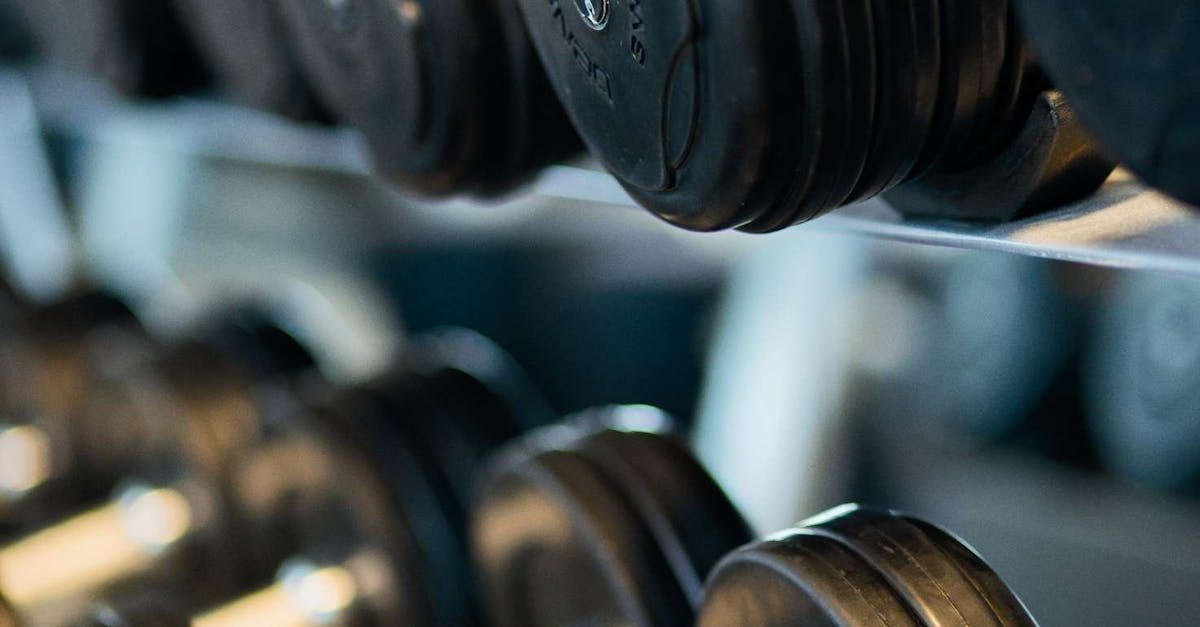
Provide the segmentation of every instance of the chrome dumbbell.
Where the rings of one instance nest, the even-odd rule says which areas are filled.
[[[240,581],[240,557],[230,547],[238,525],[228,504],[225,476],[231,460],[255,446],[275,415],[290,405],[291,389],[313,366],[306,350],[267,318],[242,310],[228,314],[191,339],[170,346],[146,360],[101,376],[89,386],[88,398],[59,446],[55,446],[52,467],[68,469],[54,477],[55,482],[86,485],[80,492],[100,495],[115,489],[111,497],[0,547],[0,594],[26,625],[52,625],[75,616],[95,594],[139,580],[157,580],[176,587],[195,599],[206,599],[233,590]]]
[[[174,606],[174,621],[201,627],[359,625],[478,625],[479,619],[465,539],[464,516],[477,467],[490,451],[531,425],[545,422],[549,414],[512,363],[489,342],[470,334],[455,332],[419,340],[398,366],[371,382],[338,391],[309,407],[294,423],[299,427],[282,432],[243,463],[233,482],[247,528],[245,548],[261,569],[265,583],[253,591],[209,609],[190,613],[158,589],[150,606]],[[92,625],[156,626],[161,608],[149,613],[143,600],[110,600],[95,610]]]

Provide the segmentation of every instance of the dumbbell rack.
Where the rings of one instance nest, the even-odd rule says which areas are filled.
[[[848,207],[815,221],[809,228],[915,243],[1008,253],[1108,267],[1200,275],[1200,214],[1179,202],[1145,188],[1120,169],[1099,194],[1075,205],[1014,222],[997,224],[906,218],[879,199]],[[65,136],[87,138],[118,121],[137,119],[140,125],[152,125],[154,138],[165,146],[184,146],[191,155],[369,178],[370,172],[364,148],[355,132],[292,125],[272,117],[213,102],[195,101],[163,105],[132,105],[93,83],[56,74],[34,74],[29,78],[30,87],[46,125]],[[516,205],[532,198],[558,199],[600,207],[609,206],[641,211],[615,180],[592,163],[552,166],[516,198],[505,200]],[[723,236],[732,246],[742,245],[751,238]],[[71,105],[83,100],[93,104],[85,114]]]
[[[688,246],[723,261],[739,251],[776,239],[794,238],[798,232],[852,234],[897,241],[1009,253],[1116,268],[1200,276],[1200,213],[1146,189],[1119,172],[1099,195],[1077,205],[1012,223],[983,224],[904,218],[880,200],[842,209],[799,229],[770,236],[671,234]],[[184,101],[165,104],[132,104],[89,82],[36,72],[0,80],[0,88],[24,93],[54,136],[84,143],[106,141],[154,141],[155,148],[187,157],[304,174],[341,176],[367,184],[372,180],[361,141],[353,132],[292,125],[262,114],[207,101]],[[598,213],[612,210],[643,228],[656,228],[655,220],[641,212],[613,178],[585,162],[550,168],[517,197],[504,200],[504,205],[564,204]],[[1102,524],[1088,527],[1081,533],[1101,545],[1140,519],[1154,519],[1162,524],[1139,533],[1148,541],[1158,539],[1148,554],[1152,569],[1163,563],[1187,577],[1195,573],[1194,567],[1172,564],[1172,547],[1196,519],[1192,508],[1169,500],[1135,495],[1096,485],[1095,496],[1109,506],[1117,531]],[[945,460],[948,475],[967,477],[955,485],[932,486],[929,490],[961,490],[965,500],[971,493],[970,485],[997,485],[997,477],[1011,479],[1014,494],[1025,484],[1058,481],[1054,474],[1016,480],[1014,467],[1002,459]],[[1072,522],[1069,513],[1041,504],[1045,517],[1028,523],[1048,530]],[[994,503],[972,503],[976,519],[987,518]],[[466,201],[454,202],[480,214],[498,210]],[[1003,546],[980,547],[990,554],[1003,553]],[[943,512],[947,523],[956,523],[955,512]],[[136,126],[136,135],[122,132]],[[86,109],[74,105],[88,101]]]

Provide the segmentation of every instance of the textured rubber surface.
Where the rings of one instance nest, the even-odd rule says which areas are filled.
[[[607,16],[604,28],[593,28],[571,0],[520,0],[531,34],[559,96],[586,144],[639,202],[668,222],[696,230],[735,228],[757,232],[772,231],[819,216],[835,207],[870,197],[925,174],[964,170],[995,155],[1003,146],[993,139],[1014,137],[1033,109],[1033,99],[1012,96],[1029,92],[1029,58],[1018,44],[1007,0],[835,0],[638,2],[599,2]]]
[[[1020,0],[1024,27],[1040,53],[1040,59],[1055,80],[1055,85],[1069,97],[1084,122],[1104,147],[1144,180],[1191,204],[1200,204],[1200,136],[1200,52],[1200,5],[1190,0],[1171,0],[1144,4],[1122,0]]]
[[[748,540],[750,534],[731,504],[689,454],[667,434],[630,429],[614,421],[620,410],[602,410],[585,414],[560,426],[536,432],[509,448],[494,463],[482,491],[473,524],[474,547],[488,594],[490,621],[499,626],[583,624],[679,625],[692,623],[704,578],[720,556]],[[580,584],[563,589],[561,582],[565,575]]]
[[[276,0],[307,77],[334,116],[362,131],[371,149],[376,168],[386,179],[419,192],[437,195],[464,192],[498,194],[524,182],[541,167],[572,153],[577,143],[537,64],[514,6],[500,0],[415,0],[398,4],[390,0],[349,0],[337,3],[302,0]]]
[[[814,625],[843,627],[876,626],[981,626],[1028,627],[1037,625],[1016,596],[990,567],[961,540],[926,522],[893,512],[842,506],[804,522],[801,526],[739,549],[722,560],[710,578],[698,623],[707,627]]]

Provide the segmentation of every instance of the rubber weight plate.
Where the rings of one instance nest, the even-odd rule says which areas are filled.
[[[798,167],[799,152],[813,146],[792,140],[800,136],[799,77],[794,70],[794,36],[787,32],[793,17],[784,2],[686,2],[604,1],[588,4],[581,0],[520,0],[530,34],[561,100],[588,147],[640,203],[674,224],[701,231],[741,226],[771,208],[790,180],[808,175]]]
[[[1036,623],[1023,603],[995,571],[972,549],[962,540],[942,529],[925,521],[905,516],[904,520],[920,529],[948,556],[955,561],[961,571],[972,583],[988,603],[994,613],[1005,627],[1036,627]]]
[[[704,579],[722,556],[732,548],[748,542],[752,537],[746,523],[714,481],[679,441],[665,434],[631,430],[621,427],[623,412],[645,413],[648,408],[610,408],[582,417],[602,428],[578,444],[580,451],[600,465],[629,498],[653,534],[673,573],[675,582],[693,605],[698,605],[702,596]]]
[[[897,184],[909,176],[920,154],[911,147],[924,145],[932,122],[938,86],[938,64],[941,52],[937,49],[935,6],[930,0],[873,0],[872,9],[875,25],[878,61],[877,111],[871,148],[867,160],[868,168],[853,195],[855,199],[871,197]]]
[[[215,79],[221,89],[233,99],[245,105],[299,119],[319,119],[323,117],[306,82],[300,75],[298,64],[289,41],[285,38],[278,7],[266,0],[174,0],[185,26],[213,71]]]
[[[816,627],[917,627],[921,625],[885,579],[865,562],[835,540],[796,529],[740,549],[727,557],[717,566],[708,582],[706,597],[698,613],[697,626],[704,627],[790,627],[797,625]]]
[[[516,8],[498,0],[340,0],[320,3],[309,0],[277,0],[305,71],[321,99],[340,120],[359,129],[367,138],[377,169],[388,179],[422,193],[436,194],[469,191],[492,194],[522,182],[539,167],[562,156],[573,148],[573,136],[558,108],[547,106],[549,90],[532,57]]]
[[[1193,204],[1200,204],[1200,180],[1194,174],[1200,170],[1200,54],[1200,5],[1190,0],[1172,0],[1147,4],[1117,0],[1021,0],[1020,7],[1025,29],[1039,51],[1041,61],[1100,142],[1146,182]]]
[[[689,455],[662,434],[634,430],[623,420],[631,409],[595,411],[527,437],[499,457],[487,481],[474,522],[475,549],[488,591],[492,620],[499,625],[563,625],[591,621],[599,624],[664,625],[689,624],[693,619],[701,581],[718,557],[747,539],[746,527],[723,495]],[[565,577],[580,584],[564,592],[560,583]]]
[[[242,551],[254,566],[254,586],[273,578],[282,562],[296,558],[323,564],[353,564],[355,556],[372,555],[373,591],[355,603],[378,624],[455,625],[472,624],[454,618],[467,609],[461,603],[445,606],[443,590],[458,590],[462,579],[456,575],[464,549],[445,512],[444,502],[431,481],[415,444],[393,426],[395,409],[371,390],[350,387],[307,405],[274,437],[238,465],[230,480],[246,537]]]
[[[473,534],[476,559],[488,598],[489,622],[500,627],[555,627],[568,624],[622,624],[649,627],[687,623],[691,611],[686,598],[661,584],[670,579],[670,569],[654,545],[653,537],[630,504],[594,462],[575,454],[549,449],[532,456],[515,453],[502,459],[487,483],[477,509]]]
[[[988,625],[1027,626],[1036,624],[1011,590],[973,551],[954,536],[926,522],[890,512],[865,510],[854,506],[842,506],[803,523],[801,527],[781,533],[740,549],[722,560],[710,578],[698,624],[715,626],[738,625],[822,625],[856,627],[863,625]]]
[[[1170,490],[1195,490],[1200,484],[1200,386],[1195,385],[1200,371],[1200,283],[1191,279],[1145,275],[1129,275],[1120,282],[1104,306],[1089,361],[1092,365],[1087,375],[1088,418],[1103,462],[1119,474],[1138,483]]]
[[[884,577],[906,602],[915,616],[925,625],[974,627],[1002,625],[987,599],[959,567],[956,561],[941,550],[937,543],[916,526],[891,513],[849,507],[831,511],[807,522],[806,527],[841,543],[869,564]]]
[[[397,422],[397,409],[390,401],[367,389],[346,393],[335,406],[334,423],[329,425],[336,438],[338,425],[344,428],[344,440],[354,447],[345,451],[367,465],[377,494],[385,496],[386,502],[366,504],[349,499],[356,491],[337,488],[335,477],[332,494],[341,499],[342,519],[353,522],[341,531],[350,530],[363,547],[385,552],[396,587],[393,594],[380,596],[387,601],[372,608],[380,624],[467,626],[476,624],[476,607],[466,595],[470,585],[462,523],[456,523],[447,508],[450,496],[433,478],[428,458],[423,455],[425,443],[413,440]],[[320,527],[307,530],[309,547],[320,553],[322,543],[346,544],[348,534]]]
[[[486,456],[506,442],[520,435],[526,425],[540,423],[549,410],[514,361],[492,342],[467,330],[448,329],[417,338],[394,372],[371,384],[372,394],[390,408],[386,414],[387,428],[401,435],[410,445],[422,476],[439,509],[439,530],[453,538],[453,544],[429,545],[435,558],[431,571],[440,583],[432,587],[439,624],[462,625],[477,623],[478,608],[466,546],[465,518],[476,491],[476,478]],[[419,529],[431,523],[418,520],[413,522]]]
[[[914,0],[898,3],[863,0],[769,2],[765,0],[733,3],[708,0],[653,4],[638,0],[520,0],[530,31],[558,94],[586,143],[636,200],[667,221],[694,230],[741,229],[754,232],[771,231],[813,218],[844,204],[869,197],[926,172],[966,167],[999,151],[985,141],[1001,126],[1020,126],[1026,118],[998,120],[1012,99],[1003,90],[1021,84],[1011,80],[1007,4],[970,0]]]
[[[514,358],[492,340],[474,331],[460,328],[446,328],[424,334],[415,339],[404,357],[406,367],[417,373],[454,379],[463,387],[462,392],[482,405],[482,410],[493,413],[497,428],[507,437],[513,433],[523,433],[549,424],[556,419],[549,403]]]
[[[29,26],[39,53],[53,63],[73,71],[96,75],[129,94],[157,97],[173,95],[207,84],[208,73],[190,38],[184,30],[172,3],[159,0],[14,0]]]
[[[771,210],[740,228],[755,232],[773,231],[815,217],[847,200],[863,171],[874,129],[876,64],[873,28],[868,3],[864,0],[846,0],[839,2],[823,2],[815,0],[794,0],[792,4],[798,47],[793,57],[801,65],[802,92],[816,94],[820,100],[810,109],[798,109],[791,114],[800,117],[799,126],[816,136],[801,143],[813,147],[813,163],[801,168],[810,178],[796,178],[804,185],[791,187],[787,196],[777,200]]]

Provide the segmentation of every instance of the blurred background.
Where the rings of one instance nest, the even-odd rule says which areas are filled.
[[[857,501],[910,510],[957,531],[993,563],[1046,625],[1189,625],[1200,606],[1200,281],[1150,272],[1113,270],[1012,255],[896,243],[815,225],[769,236],[691,234],[668,227],[644,212],[605,201],[605,188],[590,202],[566,199],[552,190],[590,182],[573,170],[552,170],[529,189],[497,202],[427,201],[405,197],[369,176],[360,139],[350,131],[296,123],[202,99],[133,103],[88,80],[39,69],[0,68],[0,248],[5,274],[24,299],[48,303],[80,282],[109,288],[131,303],[148,325],[167,332],[230,297],[251,296],[276,302],[313,346],[333,379],[350,382],[371,373],[413,334],[454,324],[482,332],[513,353],[560,414],[607,402],[657,404],[685,421],[702,457],[761,533],[776,530],[837,503]]]

